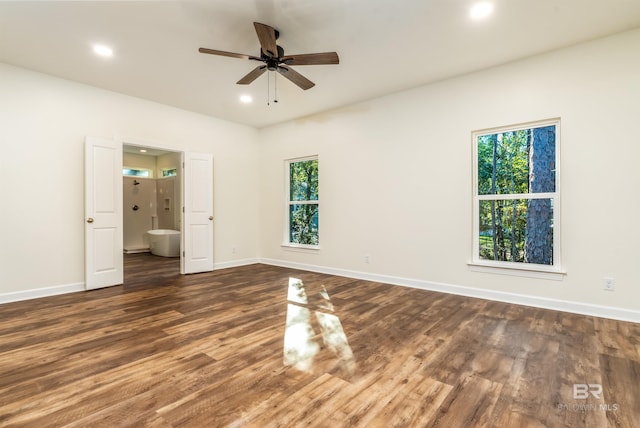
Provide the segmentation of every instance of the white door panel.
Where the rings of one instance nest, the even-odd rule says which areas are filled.
[[[192,273],[213,271],[213,159],[211,154],[191,153],[185,153],[185,166],[184,170],[185,182],[184,194],[183,263],[183,273]]]
[[[87,289],[100,288],[123,283],[123,269],[122,208],[122,145],[112,140],[92,137],[87,137],[85,141],[85,285]]]
[[[208,237],[208,223],[203,225],[191,225],[191,240],[192,260],[201,260],[208,257],[211,252]]]
[[[110,227],[108,228],[94,228],[93,236],[94,238],[94,248],[95,272],[105,272],[117,268],[117,264],[115,260],[115,255],[112,249],[117,246],[117,228]]]

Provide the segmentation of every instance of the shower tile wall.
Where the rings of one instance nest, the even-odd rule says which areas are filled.
[[[158,156],[156,161],[157,173],[156,177],[161,177],[161,173],[163,169],[178,168],[178,176],[163,178],[158,178],[158,216],[160,224],[157,228],[181,230],[181,223],[182,217],[180,208],[181,206],[181,176],[179,167],[182,161],[181,153],[170,153],[164,155]],[[169,210],[165,210],[168,197],[170,199]]]
[[[159,178],[123,177],[123,202],[124,206],[123,223],[124,250],[130,252],[149,250],[146,232],[152,229],[166,229],[181,230],[181,218],[180,207],[181,195],[180,191],[181,181],[180,175],[172,177]],[[161,177],[161,172],[163,168],[169,169],[178,167],[181,162],[181,155],[177,153],[171,153],[155,157],[128,153],[123,153],[123,162],[125,167],[140,168],[147,168],[153,170],[155,177]],[[134,181],[138,182],[138,185],[133,185]],[[134,210],[135,205],[138,209]]]
[[[175,178],[153,179],[123,177],[123,208],[124,250],[132,251],[148,249],[148,242],[144,233],[152,229],[168,229],[179,230],[179,226],[176,221],[176,206]],[[134,185],[134,181],[140,184]]]
[[[124,250],[131,251],[148,249],[148,243],[145,236],[145,232],[153,228],[152,219],[155,214],[156,179],[150,179],[127,177],[123,177],[123,226]],[[140,183],[134,186],[134,181]],[[136,205],[138,210],[133,210]]]
[[[176,230],[177,228],[175,222],[175,212],[174,208],[175,204],[175,194],[174,190],[175,186],[175,180],[173,176],[168,178],[160,179],[156,180],[157,198],[157,205],[158,229],[171,229]]]

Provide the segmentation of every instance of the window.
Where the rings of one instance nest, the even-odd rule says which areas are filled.
[[[287,185],[287,226],[287,245],[315,247],[319,246],[319,204],[318,181],[318,158],[316,156],[286,161]]]
[[[153,176],[152,172],[150,169],[142,168],[136,168],[124,167],[123,170],[123,176],[140,177],[152,178]]]
[[[473,264],[541,271],[559,271],[559,195],[558,188],[559,119],[509,127],[473,132],[474,162],[474,227]]]
[[[166,169],[162,169],[161,172],[162,177],[172,177],[177,176],[177,168],[164,168]]]

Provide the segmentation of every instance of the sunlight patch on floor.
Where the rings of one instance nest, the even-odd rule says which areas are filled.
[[[299,279],[290,277],[288,286],[287,297],[288,302],[284,340],[283,359],[284,364],[305,372],[313,372],[319,364],[322,358],[323,368],[335,368],[348,375],[354,375],[356,367],[355,360],[339,318],[334,312],[334,307],[330,300],[330,296],[323,284],[318,290],[308,294],[303,282]],[[329,351],[321,355],[322,350]]]

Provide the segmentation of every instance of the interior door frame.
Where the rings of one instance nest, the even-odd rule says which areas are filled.
[[[132,145],[143,148],[151,149],[164,150],[180,154],[180,163],[179,167],[180,173],[180,183],[181,187],[180,196],[180,209],[180,231],[181,235],[180,244],[180,274],[185,274],[184,257],[184,189],[186,184],[185,181],[184,167],[185,151],[180,149],[173,148],[152,142],[122,137],[116,137],[116,141],[122,146],[124,155],[124,145]],[[124,212],[120,215],[124,216]],[[124,260],[124,252],[122,256]]]

